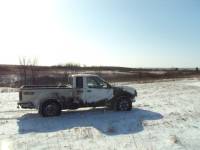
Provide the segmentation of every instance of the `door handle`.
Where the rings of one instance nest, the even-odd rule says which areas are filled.
[[[87,92],[91,92],[91,90],[87,90]]]

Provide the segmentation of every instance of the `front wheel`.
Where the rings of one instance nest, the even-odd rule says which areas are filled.
[[[61,107],[59,103],[54,101],[48,101],[44,103],[41,107],[39,111],[40,114],[44,117],[59,116],[61,113]]]
[[[117,110],[122,111],[128,111],[132,110],[132,103],[131,99],[126,97],[123,97],[119,99],[117,103]]]

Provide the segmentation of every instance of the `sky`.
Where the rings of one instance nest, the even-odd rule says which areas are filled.
[[[37,58],[39,65],[53,65],[69,63],[80,63],[81,65],[94,66],[92,65],[103,66],[141,67],[200,67],[200,0],[17,0],[0,0],[0,64],[19,64],[19,58],[24,57],[28,59]]]

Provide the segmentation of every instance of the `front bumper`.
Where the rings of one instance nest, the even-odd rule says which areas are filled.
[[[135,90],[135,97],[138,96],[137,90]]]
[[[135,89],[135,93],[132,98],[132,102],[136,102],[135,97],[139,96],[138,95],[137,91]]]
[[[17,103],[18,109],[19,107],[24,108],[35,108],[32,102],[19,102]]]

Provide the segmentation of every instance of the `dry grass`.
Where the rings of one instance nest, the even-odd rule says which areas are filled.
[[[141,82],[145,82],[164,79],[172,79],[188,77],[200,76],[200,72],[199,70],[195,70],[195,68],[191,69],[183,69],[181,70],[173,68],[167,69],[152,69],[134,68],[112,67],[82,67],[74,68],[74,70],[69,68],[56,66],[52,67],[42,66],[35,66],[38,71],[37,79],[36,77],[35,80],[35,84],[40,85],[54,85],[60,83],[66,84],[66,74],[77,73],[89,73],[96,74],[100,76],[106,80],[110,82],[127,82],[132,81]],[[14,65],[0,65],[0,86],[7,86],[11,84],[10,82],[13,77],[13,76],[20,77],[20,66]],[[21,86],[21,81],[18,80],[13,83],[14,86],[17,87]],[[31,83],[30,76],[30,74],[27,74],[27,83]],[[3,76],[8,78],[6,82]],[[12,77],[9,75],[13,75]]]

